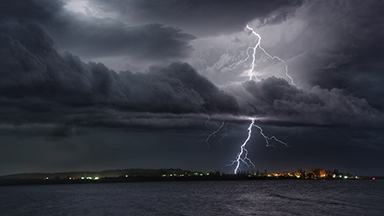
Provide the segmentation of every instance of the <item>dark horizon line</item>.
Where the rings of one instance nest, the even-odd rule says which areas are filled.
[[[13,177],[27,175],[25,176],[36,175],[53,175],[78,174],[85,173],[96,174],[100,174],[110,172],[125,172],[129,171],[133,172],[135,171],[142,172],[146,172],[151,171],[152,173],[161,171],[186,172],[203,174],[208,173],[219,173],[223,175],[231,175],[252,174],[261,173],[261,175],[281,174],[284,173],[298,173],[300,169],[303,172],[312,172],[316,169],[324,170],[332,173],[336,171],[338,173],[348,175],[364,177],[384,177],[384,176],[374,175],[357,175],[353,174],[353,175],[348,172],[338,172],[338,169],[333,169],[331,172],[331,169],[325,169],[316,167],[318,168],[311,168],[307,169],[297,168],[297,171],[284,171],[268,173],[266,168],[264,172],[259,172],[259,170],[255,171],[257,172],[246,170],[242,171],[237,174],[232,173],[228,173],[216,171],[210,171],[206,172],[193,170],[195,171],[179,168],[160,168],[156,169],[152,168],[138,168],[116,169],[110,169],[99,171],[91,171],[87,170],[79,171],[55,172],[32,172],[18,173],[2,175],[1,174],[0,178],[9,178]],[[118,175],[113,177],[119,177]],[[108,176],[111,177],[113,176]]]

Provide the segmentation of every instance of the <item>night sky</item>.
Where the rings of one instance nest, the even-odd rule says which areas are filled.
[[[252,136],[247,144],[248,156],[256,165],[247,169],[273,172],[313,168],[336,169],[358,175],[384,175],[384,1],[326,0],[303,1],[297,0],[160,0],[22,0],[1,0],[0,8],[0,175],[29,172],[55,172],[136,168],[178,168],[202,171],[233,172],[235,166],[227,166],[237,155],[248,134],[247,130],[253,117],[266,136],[275,136],[290,146],[271,140],[268,148],[258,128],[252,127]],[[266,52],[283,60],[294,83],[286,76],[283,62],[268,58],[260,48],[256,49],[254,75],[251,81],[248,75],[252,65],[252,53],[258,39],[246,26],[250,25],[262,38],[260,45]],[[247,170],[244,164],[239,168]]]

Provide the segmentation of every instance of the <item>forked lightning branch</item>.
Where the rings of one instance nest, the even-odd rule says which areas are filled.
[[[246,139],[240,147],[240,150],[236,157],[236,159],[232,161],[230,165],[236,165],[234,172],[236,175],[241,169],[239,165],[244,164],[249,167],[250,165],[255,166],[254,164],[248,156],[248,151],[246,148],[247,143],[251,139],[252,131],[252,127],[256,127],[260,130],[260,134],[264,137],[266,143],[266,147],[275,146],[270,144],[269,140],[274,140],[288,147],[287,143],[286,143],[276,138],[275,136],[269,137],[264,134],[262,128],[254,123],[255,119],[251,117],[251,123],[248,128],[248,135]],[[257,49],[260,49],[269,59],[273,60],[275,59],[279,61],[284,64],[285,74],[290,80],[292,85],[294,85],[293,79],[288,73],[288,68],[284,60],[276,56],[273,56],[267,53],[265,49],[261,47],[261,36],[257,33],[252,28],[247,25],[247,29],[251,31],[257,37],[255,46],[250,47],[246,50],[247,54],[247,58],[244,61],[248,60],[249,56],[249,50],[253,50],[252,55],[252,59],[251,68],[249,72],[249,79],[251,82],[256,65],[256,55]],[[259,79],[255,76],[256,80],[259,81]]]

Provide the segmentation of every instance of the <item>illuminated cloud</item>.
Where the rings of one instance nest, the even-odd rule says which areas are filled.
[[[199,74],[196,70],[186,63],[173,63],[165,67],[152,67],[145,73],[135,73],[128,71],[118,73],[109,69],[101,63],[83,63],[80,58],[69,53],[58,54],[53,47],[53,41],[38,25],[26,21],[21,22],[8,22],[0,26],[3,69],[1,70],[2,80],[0,84],[3,117],[6,122],[13,123],[55,123],[67,124],[116,126],[141,125],[140,121],[130,119],[130,113],[151,113],[159,115],[152,117],[158,118],[167,114],[184,115],[188,114],[211,115],[224,115],[258,117],[273,121],[278,121],[296,124],[331,125],[345,125],[356,126],[363,124],[372,127],[378,127],[383,118],[381,113],[369,105],[365,99],[360,99],[351,95],[346,91],[337,89],[327,90],[316,86],[309,91],[303,90],[291,85],[284,79],[273,77],[268,78],[259,82],[249,81],[221,89]],[[25,119],[14,118],[14,115],[19,115],[24,112]]]
[[[271,77],[259,82],[249,81],[242,84],[245,92],[241,92],[242,96],[248,93],[253,97],[248,97],[243,106],[251,105],[248,110],[250,116],[255,115],[268,116],[271,120],[301,124],[318,125],[340,125],[356,127],[360,127],[363,125],[366,127],[380,127],[384,120],[383,115],[380,111],[374,108],[364,99],[359,98],[352,95],[346,90],[336,89],[327,90],[316,86],[308,91],[300,89],[288,83],[285,79],[273,77]]]
[[[128,26],[123,23],[113,19],[89,16],[82,13],[75,13],[65,9],[65,3],[61,1],[40,1],[28,0],[23,2],[6,1],[2,1],[0,12],[4,21],[9,20],[17,20],[22,19],[35,22],[42,26],[53,38],[59,50],[64,51],[69,51],[73,53],[89,60],[94,58],[113,57],[117,57],[121,56],[138,62],[151,62],[181,59],[187,56],[191,49],[190,42],[196,38],[192,34],[183,33],[180,29],[156,23],[150,23],[143,25]]]

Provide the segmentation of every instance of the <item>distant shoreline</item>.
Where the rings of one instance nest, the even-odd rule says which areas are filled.
[[[229,174],[217,172],[202,172],[171,168],[167,169],[139,169],[106,170],[98,172],[92,171],[63,172],[59,173],[25,173],[2,176],[0,176],[0,186],[35,185],[73,184],[109,183],[140,182],[158,182],[181,181],[226,181],[249,180],[336,180],[361,180],[384,179],[384,177],[367,177],[353,175],[346,173],[339,172],[336,170],[333,172],[318,168],[307,170],[298,169],[298,172],[290,172],[272,173],[268,174],[266,170],[261,174],[258,170],[256,173],[244,172],[237,174]]]
[[[300,179],[292,177],[259,177],[243,175],[225,175],[223,176],[198,176],[176,177],[145,177],[147,176],[128,177],[102,178],[97,180],[83,179],[30,179],[0,179],[0,186],[11,186],[34,185],[53,185],[76,184],[83,184],[106,183],[123,183],[146,182],[177,182],[200,181],[246,181],[259,180],[276,181],[283,180],[306,181],[319,181],[323,180],[330,181],[347,181],[351,180],[355,181],[362,180],[372,180],[371,176],[358,179],[338,179],[328,178],[306,179]],[[376,178],[376,180],[383,180],[383,177]]]

